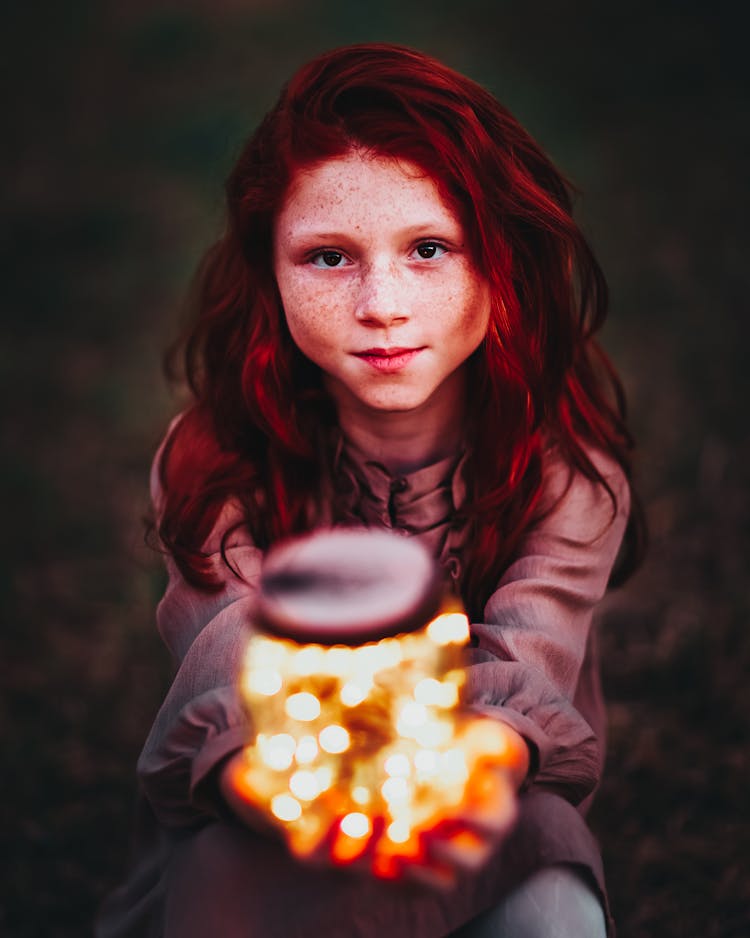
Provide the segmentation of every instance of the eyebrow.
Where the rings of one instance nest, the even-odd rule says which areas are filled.
[[[456,241],[454,234],[462,234],[462,228],[458,222],[436,219],[403,228],[394,232],[397,236],[409,239],[417,239],[421,237],[435,236],[446,237],[450,240]],[[289,227],[286,235],[300,241],[322,243],[356,240],[358,236],[357,231],[340,231],[332,229],[302,228]]]

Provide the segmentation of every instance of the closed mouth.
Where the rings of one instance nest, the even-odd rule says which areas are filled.
[[[391,358],[422,350],[418,347],[408,348],[410,347],[392,347],[390,348],[373,348],[354,353],[361,357],[382,358]]]
[[[354,356],[381,374],[394,375],[406,370],[412,361],[416,359],[425,347],[408,348],[400,347],[390,347],[388,348],[373,348],[363,351],[354,353]]]

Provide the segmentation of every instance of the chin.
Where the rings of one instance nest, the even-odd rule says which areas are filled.
[[[378,398],[370,400],[366,399],[359,401],[362,405],[371,410],[386,413],[405,413],[417,410],[425,403],[425,398],[411,398],[398,396],[398,397],[382,399]]]

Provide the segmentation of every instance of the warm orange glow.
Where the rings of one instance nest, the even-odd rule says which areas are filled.
[[[321,709],[320,702],[313,694],[304,692],[294,694],[287,699],[285,707],[287,714],[294,719],[301,721],[308,722],[314,720],[320,715]]]
[[[312,735],[308,735],[303,737],[297,742],[294,757],[298,765],[305,765],[315,762],[319,751],[317,739]]]
[[[275,817],[282,821],[293,821],[298,819],[302,813],[302,809],[300,803],[290,795],[284,794],[275,795],[271,800],[271,811]]]
[[[303,801],[313,801],[320,793],[320,786],[314,772],[307,770],[298,770],[289,778],[289,787],[293,795]]]
[[[282,829],[292,852],[303,857],[327,849],[334,863],[345,865],[365,858],[375,876],[399,878],[403,865],[425,857],[424,837],[445,819],[454,818],[463,804],[493,825],[492,812],[511,817],[515,798],[505,776],[499,777],[494,767],[522,764],[514,734],[498,722],[468,714],[459,705],[459,691],[465,680],[460,649],[469,636],[466,616],[448,610],[420,630],[358,647],[303,645],[281,638],[256,634],[249,643],[239,686],[257,736],[246,748],[242,771],[233,774],[232,784],[241,797],[265,813]],[[476,846],[469,835],[455,833],[455,846],[469,853]]]
[[[344,752],[350,747],[350,734],[344,727],[334,724],[326,727],[320,731],[319,737],[320,747],[325,751],[331,754],[339,754]]]
[[[246,681],[246,687],[250,693],[256,693],[265,696],[272,696],[279,692],[282,686],[282,679],[280,674],[276,670],[254,669],[247,674]]]
[[[467,617],[462,613],[446,613],[434,619],[427,627],[427,633],[432,641],[441,646],[451,644],[465,644],[469,638],[469,626]]]
[[[360,812],[351,812],[343,817],[340,824],[341,830],[348,836],[354,838],[362,838],[368,835],[371,830],[371,826],[369,818],[364,814]]]
[[[407,842],[412,834],[409,826],[404,820],[394,820],[388,827],[386,833],[387,837],[393,842],[399,844],[403,844]]]
[[[353,681],[349,681],[342,686],[340,693],[340,697],[343,703],[349,707],[354,707],[364,701],[367,695],[366,690],[359,684]]]

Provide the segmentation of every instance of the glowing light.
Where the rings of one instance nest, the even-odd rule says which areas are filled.
[[[311,735],[306,735],[301,738],[296,745],[295,758],[297,763],[304,765],[312,763],[318,757],[318,746],[316,738]]]
[[[419,749],[414,756],[414,764],[418,773],[426,775],[432,774],[436,771],[438,762],[437,755],[435,751],[428,749]]]
[[[427,634],[432,641],[439,646],[451,644],[462,644],[469,640],[469,628],[467,616],[461,613],[446,613],[434,619],[427,627]]]
[[[246,677],[246,686],[250,692],[259,694],[265,696],[272,696],[279,692],[282,686],[282,679],[281,675],[278,671],[256,668],[249,671]]]
[[[248,669],[255,668],[259,669],[268,668],[277,668],[284,657],[284,652],[283,648],[278,641],[261,636],[255,636],[251,645],[248,646],[248,652],[246,656],[246,666]]]
[[[245,761],[234,782],[242,796],[282,829],[291,853],[305,858],[317,852],[323,843],[332,862],[342,866],[364,860],[375,875],[391,879],[403,876],[403,861],[424,849],[423,833],[460,814],[461,806],[490,803],[482,793],[488,785],[498,810],[511,812],[514,794],[509,785],[501,787],[487,765],[510,765],[515,750],[503,725],[487,718],[474,717],[460,709],[459,693],[465,681],[461,646],[469,635],[465,616],[452,611],[439,616],[419,630],[357,647],[306,645],[280,637],[252,636],[239,686],[256,738],[245,749]]]
[[[273,797],[270,805],[272,814],[281,821],[290,822],[297,820],[302,815],[302,808],[299,802],[295,798],[288,794],[280,794]]]
[[[402,661],[403,653],[398,640],[390,638],[374,644],[370,644],[360,647],[356,652],[357,656],[356,661],[358,668],[373,672],[397,666]]]
[[[348,707],[352,707],[356,706],[364,701],[366,697],[366,691],[357,683],[348,680],[341,688],[340,693],[340,698],[343,704]]]
[[[360,812],[351,812],[343,817],[340,824],[341,830],[348,836],[357,839],[363,838],[370,833],[371,827],[369,818],[364,814]]]
[[[432,678],[425,678],[418,682],[414,689],[413,695],[416,701],[424,705],[432,705],[444,708],[450,708],[456,705],[458,698],[458,690],[455,684],[450,682],[442,682]]]
[[[334,778],[332,769],[327,766],[319,766],[314,772],[319,788],[321,792],[325,791],[331,787]]]
[[[325,651],[325,658],[324,669],[325,673],[344,678],[347,676],[351,668],[354,653],[351,649],[343,646],[333,646]]]
[[[320,646],[310,645],[301,648],[291,656],[290,667],[291,672],[300,676],[307,676],[322,671],[325,658],[325,654]]]
[[[365,786],[361,785],[357,785],[352,788],[351,793],[351,797],[354,802],[359,805],[364,806],[370,803],[372,795],[369,789]]]
[[[292,763],[296,744],[294,738],[288,734],[278,734],[270,738],[258,737],[258,744],[262,761],[269,767],[278,771],[283,771],[289,768]]]
[[[287,714],[294,719],[305,722],[315,720],[320,714],[321,708],[320,701],[313,694],[306,692],[302,692],[291,695],[286,701],[285,708]]]
[[[453,726],[451,722],[447,720],[433,720],[420,727],[418,727],[414,733],[414,737],[420,746],[427,749],[438,748],[445,745],[451,738],[453,734]]]
[[[320,785],[315,773],[305,769],[296,771],[289,779],[289,788],[294,795],[301,800],[308,801],[314,800],[320,793]]]
[[[408,801],[409,795],[409,786],[406,780],[402,777],[389,777],[381,787],[381,792],[385,800],[390,803],[400,803]]]
[[[409,839],[411,835],[411,831],[408,823],[404,820],[399,819],[393,821],[388,827],[386,832],[389,839],[395,843],[406,843]]]
[[[399,716],[399,723],[403,723],[406,726],[414,728],[424,725],[427,721],[428,717],[428,713],[427,709],[423,704],[416,702],[407,702],[401,709]]]
[[[334,724],[326,727],[319,733],[319,740],[321,748],[325,751],[331,754],[338,754],[347,750],[350,745],[350,736],[348,731],[344,727]]]
[[[411,768],[411,764],[408,757],[404,754],[400,753],[396,753],[391,755],[385,760],[384,767],[387,774],[392,777],[406,777],[410,774]]]
[[[441,754],[439,760],[441,776],[448,784],[465,780],[468,774],[464,752],[458,748],[453,748]]]

